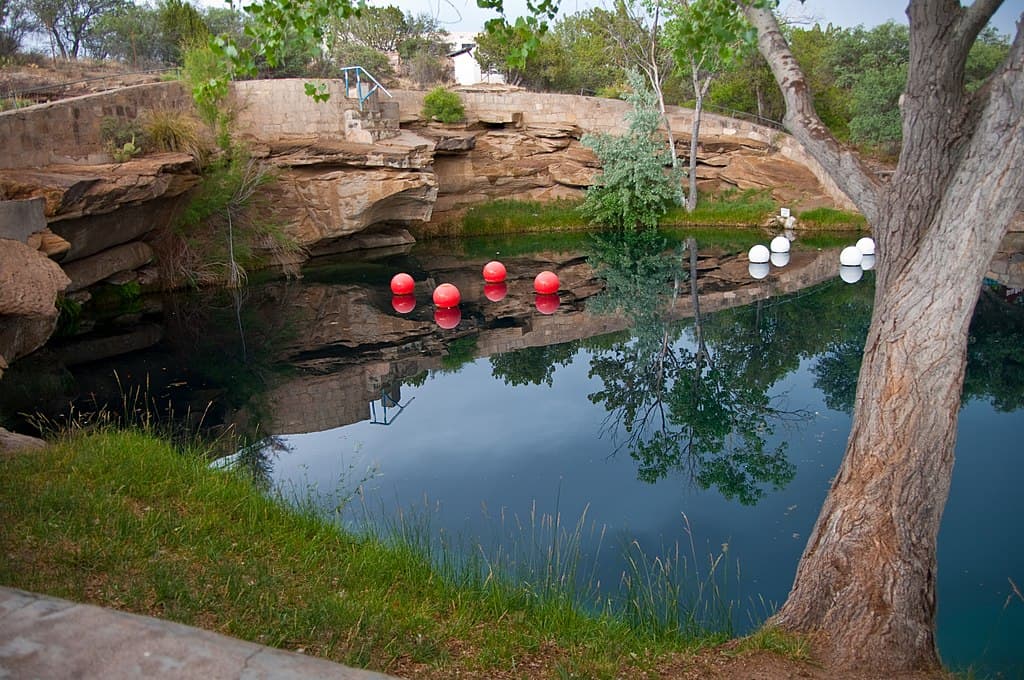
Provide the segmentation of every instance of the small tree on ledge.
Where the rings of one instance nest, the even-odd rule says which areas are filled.
[[[681,172],[666,168],[672,163],[664,142],[656,135],[662,119],[655,98],[640,75],[634,71],[627,74],[633,92],[626,99],[634,108],[625,116],[630,128],[625,135],[589,134],[583,136],[582,143],[595,152],[602,164],[602,172],[597,183],[588,189],[582,212],[591,222],[619,229],[654,228],[670,206],[681,204],[684,199],[680,186]]]

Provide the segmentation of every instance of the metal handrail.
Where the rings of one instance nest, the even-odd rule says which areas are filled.
[[[785,131],[786,128],[782,122],[747,112],[727,108],[705,102],[702,107],[707,110],[711,110],[740,120],[748,120],[748,121]]]
[[[392,97],[391,93],[371,74],[362,67],[358,66],[350,66],[341,68],[344,78],[345,86],[345,93],[347,97],[350,90],[350,71],[354,74],[357,95],[359,102],[360,110],[363,110],[363,104],[372,94],[378,90],[382,91],[390,97]],[[363,74],[373,85],[364,95],[363,91],[362,78]]]

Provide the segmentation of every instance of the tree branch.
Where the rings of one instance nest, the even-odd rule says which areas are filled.
[[[1004,64],[996,70],[986,84],[986,94],[981,115],[940,206],[944,219],[938,220],[939,228],[955,232],[948,242],[957,237],[968,252],[994,251],[1016,213],[1024,204],[1024,120],[1019,113],[1024,97],[1024,25],[1018,21],[1018,29]],[[959,230],[958,211],[963,211],[965,205],[973,214],[986,216],[979,222],[990,227],[978,233],[962,234]]]
[[[770,66],[786,103],[785,125],[790,131],[835,180],[838,185],[860,209],[870,223],[875,223],[879,214],[881,183],[863,163],[858,155],[842,146],[822,122],[816,112],[806,79],[790,50],[771,10],[740,4],[745,16],[758,32],[758,48]]]
[[[997,10],[1002,4],[1003,0],[975,0],[971,5],[963,10],[957,29],[958,34],[962,40],[966,40],[969,47]]]

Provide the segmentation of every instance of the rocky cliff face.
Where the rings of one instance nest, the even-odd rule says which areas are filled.
[[[267,189],[274,209],[273,219],[286,227],[287,234],[311,252],[326,250],[336,241],[380,225],[401,225],[429,220],[437,197],[437,180],[432,168],[434,145],[428,140],[409,133],[403,133],[374,144],[363,144],[314,138],[288,138],[256,143],[256,150],[265,161],[278,169],[277,178]]]
[[[0,170],[0,236],[3,280],[0,295],[0,367],[37,349],[51,336],[57,322],[56,300],[59,294],[79,291],[110,276],[133,271],[152,260],[152,250],[138,239],[169,222],[174,202],[200,180],[192,157],[186,154],[160,154],[124,163],[93,165],[53,165],[34,170],[14,169]]]
[[[467,206],[498,198],[555,199],[581,196],[600,171],[595,156],[579,143],[584,132],[614,132],[623,128],[624,102],[519,92],[462,94],[470,120],[460,126],[440,126],[421,119],[422,93],[397,93],[395,100],[367,102],[369,114],[362,112],[339,90],[329,106],[317,105],[302,93],[302,82],[286,80],[239,84],[237,134],[251,144],[254,154],[277,169],[277,181],[268,189],[271,218],[310,255],[352,248],[407,243],[413,239],[405,230],[380,233],[388,228],[453,223]],[[0,201],[9,208],[31,198],[38,214],[30,223],[15,210],[0,211],[1,236],[31,246],[12,250],[25,272],[14,277],[36,286],[37,276],[51,276],[39,288],[50,301],[29,313],[14,299],[0,298],[0,316],[27,320],[0,351],[9,361],[32,350],[53,330],[53,300],[61,290],[79,300],[88,299],[88,288],[102,281],[153,283],[152,273],[143,270],[154,254],[147,241],[170,223],[180,202],[201,179],[193,159],[185,154],[157,154],[123,163],[103,163],[99,131],[102,117],[133,118],[152,100],[169,109],[190,106],[178,83],[134,88],[0,114],[0,129],[17,130],[22,156],[0,165]],[[771,187],[781,198],[812,203],[828,202],[827,192],[784,148],[775,146],[767,131],[709,124],[701,148],[699,175],[704,186]],[[36,272],[36,252],[60,264],[61,276]],[[74,134],[53,135],[52,120],[73,120]],[[680,149],[689,142],[680,134]]]

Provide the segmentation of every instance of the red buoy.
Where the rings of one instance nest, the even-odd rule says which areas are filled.
[[[483,277],[486,283],[499,283],[505,281],[507,273],[505,266],[500,262],[496,261],[491,261],[486,264],[483,269]]]
[[[435,310],[434,317],[435,321],[440,328],[445,329],[453,329],[461,322],[461,310],[457,307],[451,307],[449,308],[439,308]]]
[[[455,307],[459,304],[461,297],[459,290],[453,284],[447,283],[442,283],[433,291],[433,301],[436,306],[442,308],[448,308]]]
[[[507,294],[507,284],[503,282],[498,283],[486,283],[484,286],[484,294],[487,299],[493,302],[501,301]]]
[[[415,295],[394,295],[391,302],[395,311],[401,314],[405,314],[412,311],[416,305]]]
[[[535,297],[535,308],[541,313],[547,315],[553,314],[559,306],[560,302],[558,295],[554,294],[537,294]]]
[[[413,293],[415,284],[413,279],[408,273],[398,273],[391,278],[390,287],[393,294],[398,295],[410,295]]]
[[[560,284],[557,275],[549,271],[543,271],[535,277],[534,286],[536,292],[542,294],[553,294],[557,293]]]

